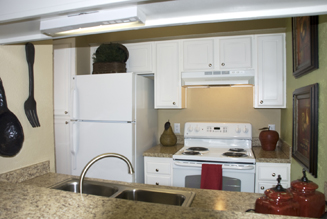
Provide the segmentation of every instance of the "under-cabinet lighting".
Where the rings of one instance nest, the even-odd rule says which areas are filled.
[[[47,35],[55,37],[59,36],[63,36],[84,34],[97,33],[104,32],[112,30],[132,28],[137,27],[144,26],[146,16],[135,6],[131,6],[129,7],[95,11],[77,13],[65,16],[59,16],[54,18],[50,18],[41,20],[40,28],[41,32]]]

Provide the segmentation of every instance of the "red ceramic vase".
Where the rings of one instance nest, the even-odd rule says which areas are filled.
[[[264,130],[260,132],[259,139],[261,143],[262,149],[268,151],[274,151],[276,148],[277,143],[279,139],[279,135],[277,131],[271,130]]]
[[[303,174],[304,176],[300,179],[291,182],[291,187],[289,190],[293,195],[293,199],[299,203],[300,207],[300,215],[298,216],[314,218],[319,218],[324,214],[325,210],[325,198],[324,194],[316,190],[319,186],[313,182],[308,180],[305,175],[305,170],[303,170]]]
[[[270,214],[282,215],[295,216],[299,216],[299,203],[293,200],[293,196],[292,193],[287,190],[286,190],[280,185],[280,181],[281,179],[279,174],[278,179],[278,184],[275,188],[267,189],[265,192],[265,196],[262,197],[257,199],[255,205],[255,213]]]

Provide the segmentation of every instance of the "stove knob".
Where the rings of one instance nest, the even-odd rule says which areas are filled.
[[[249,131],[247,127],[244,127],[243,131],[244,133],[248,133],[248,131]]]
[[[199,126],[196,126],[195,129],[196,132],[199,132],[200,130]]]
[[[238,127],[235,129],[236,133],[240,133],[241,131],[242,130]]]
[[[189,132],[192,132],[193,131],[193,127],[191,126],[189,126],[188,129]]]

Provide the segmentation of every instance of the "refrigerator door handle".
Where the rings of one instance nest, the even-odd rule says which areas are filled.
[[[71,120],[71,134],[72,132],[71,139],[71,148],[72,160],[72,164],[73,170],[76,170],[76,160],[78,148],[78,135],[77,124],[78,126],[77,120]]]
[[[74,87],[71,93],[72,95],[72,97],[71,97],[73,101],[71,102],[73,103],[72,106],[72,118],[77,118],[78,114],[77,116],[78,112],[77,113],[78,106],[77,108],[78,100],[78,92],[76,88],[77,87]]]

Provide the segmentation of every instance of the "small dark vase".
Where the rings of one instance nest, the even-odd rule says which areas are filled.
[[[271,130],[264,130],[260,132],[259,139],[261,143],[262,149],[268,151],[274,151],[276,148],[277,143],[279,139],[279,135],[277,131]]]

